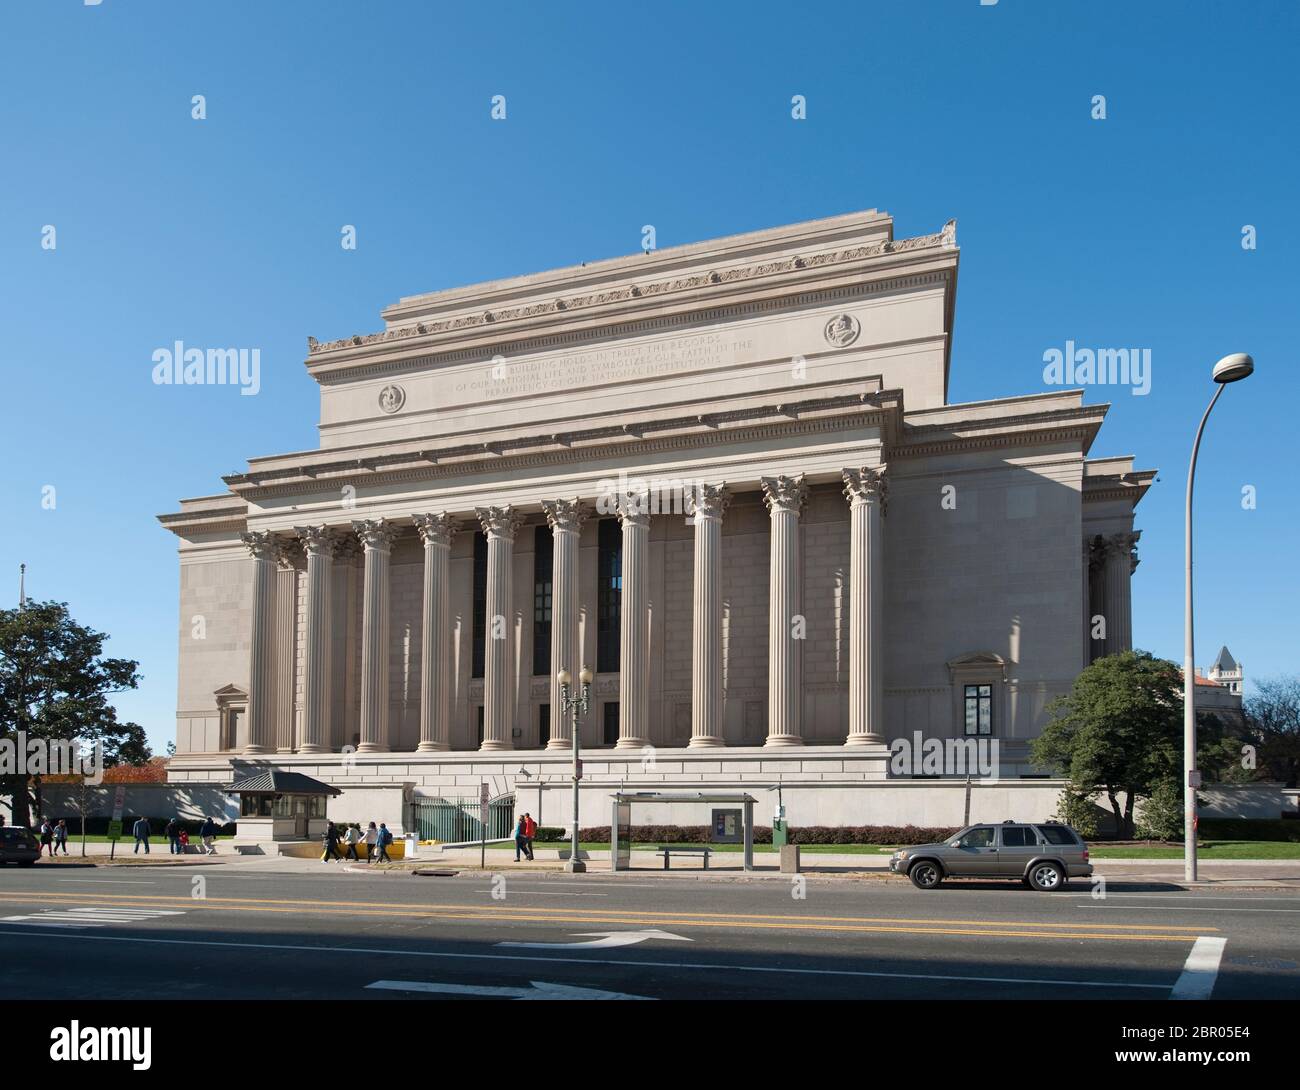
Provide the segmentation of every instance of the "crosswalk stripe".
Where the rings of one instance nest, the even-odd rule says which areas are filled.
[[[125,924],[145,922],[158,918],[185,915],[183,910],[120,908],[109,906],[85,906],[83,907],[49,910],[43,913],[0,917],[0,922],[21,923],[38,926],[72,928],[102,927],[108,924]]]

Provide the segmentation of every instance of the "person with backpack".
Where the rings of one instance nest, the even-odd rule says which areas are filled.
[[[150,827],[149,820],[141,815],[135,822],[132,829],[134,840],[133,854],[137,854],[142,843],[147,856],[150,852]]]
[[[381,822],[378,830],[376,843],[378,851],[378,861],[391,863],[392,859],[388,856],[387,848],[393,841],[393,835],[386,825],[386,823]]]
[[[529,856],[526,834],[526,825],[525,818],[522,814],[517,820],[515,825],[513,834],[516,851],[516,862],[521,861],[521,853],[525,856]]]
[[[53,839],[54,843],[53,854],[58,854],[60,847],[65,857],[68,853],[67,848],[67,837],[68,831],[65,819],[60,819],[53,829]]]
[[[538,827],[536,822],[527,811],[523,816],[524,827],[525,845],[528,861],[534,861],[533,843]]]
[[[53,853],[52,845],[53,841],[53,829],[48,819],[43,818],[39,828],[39,834],[40,852],[48,852],[52,857]]]
[[[164,831],[164,835],[169,839],[169,854],[180,854],[179,833],[179,822],[174,817],[167,822]]]
[[[366,862],[369,863],[373,862],[374,849],[378,838],[378,831],[375,822],[371,821],[364,835],[364,842],[367,854]]]
[[[321,859],[322,864],[340,859],[337,846],[339,837],[338,828],[332,820],[327,823],[327,827],[323,837],[325,847]]]

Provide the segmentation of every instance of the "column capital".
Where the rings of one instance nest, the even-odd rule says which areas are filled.
[[[251,556],[256,560],[278,562],[281,556],[282,548],[280,541],[272,531],[250,531],[241,533],[240,538],[248,549]]]
[[[376,551],[389,552],[400,530],[388,520],[381,518],[368,520],[354,520],[352,526],[365,551]]]
[[[649,500],[648,493],[639,493],[634,495],[620,496],[617,504],[616,513],[621,525],[643,526],[648,527],[650,522]]]
[[[553,532],[560,531],[570,531],[577,532],[590,516],[590,510],[584,507],[579,499],[569,500],[561,499],[540,501],[547,521]]]
[[[335,530],[327,525],[294,527],[294,533],[308,556],[323,556],[332,557],[340,545],[340,534]]]
[[[687,489],[685,493],[685,502],[686,514],[695,518],[712,518],[721,519],[730,504],[732,496],[725,482],[716,485],[702,484]]]
[[[423,545],[450,545],[460,526],[459,520],[446,513],[417,513],[412,516]]]
[[[483,531],[489,538],[496,537],[509,541],[513,541],[524,520],[512,505],[480,507],[476,508],[476,515],[482,526]]]
[[[795,477],[780,475],[773,477],[763,477],[760,481],[766,504],[770,512],[783,511],[791,511],[798,515],[808,496],[808,489],[803,473]]]
[[[863,503],[878,502],[884,515],[887,505],[888,491],[887,466],[874,467],[848,468],[842,469],[842,479],[844,483],[844,495],[852,503]]]

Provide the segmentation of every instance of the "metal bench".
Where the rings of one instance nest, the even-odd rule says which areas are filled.
[[[670,870],[670,859],[672,854],[687,855],[701,855],[703,859],[703,869],[708,870],[709,858],[711,850],[707,845],[692,847],[677,847],[659,846],[655,854],[663,856],[665,870]]]

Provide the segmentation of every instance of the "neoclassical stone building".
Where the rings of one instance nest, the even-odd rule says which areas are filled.
[[[917,737],[998,739],[999,782],[976,790],[976,817],[1040,817],[1051,811],[1058,786],[1028,764],[1026,746],[1044,724],[1044,708],[1094,656],[1130,646],[1135,507],[1154,478],[1127,457],[1090,458],[1107,406],[1084,404],[1081,390],[1055,389],[992,401],[948,403],[958,252],[953,223],[934,235],[895,240],[890,216],[871,211],[398,300],[383,312],[383,332],[310,344],[306,367],[321,387],[320,449],[255,458],[217,494],[187,500],[160,521],[180,539],[180,670],[174,779],[230,780],[233,766],[274,763],[345,788],[332,812],[405,824],[410,799],[510,793],[549,825],[568,820],[570,718],[560,713],[557,671],[595,671],[590,711],[581,721],[585,821],[604,823],[611,790],[776,786],[794,823],[960,822],[964,784],[890,774],[889,742]]]

